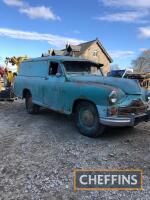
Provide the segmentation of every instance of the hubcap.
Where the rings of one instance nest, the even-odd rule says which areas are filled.
[[[83,110],[82,112],[81,110],[80,117],[81,123],[86,126],[91,127],[94,125],[95,118],[94,117],[93,113],[89,110]]]

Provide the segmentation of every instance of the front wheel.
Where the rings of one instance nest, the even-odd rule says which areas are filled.
[[[27,94],[25,100],[26,109],[29,114],[38,114],[40,107],[32,102],[32,96],[29,94]]]
[[[84,135],[88,137],[90,137],[94,138],[100,136],[104,132],[105,128],[105,126],[101,125],[99,121],[99,115],[96,108],[92,103],[86,102],[81,102],[76,106],[75,113],[75,117],[76,125],[79,131]]]

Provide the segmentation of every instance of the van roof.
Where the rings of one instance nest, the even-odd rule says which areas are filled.
[[[23,61],[24,62],[28,62],[41,61],[48,60],[52,60],[55,61],[53,60],[60,61],[87,61],[92,62],[92,61],[82,58],[77,57],[65,56],[45,56],[47,57],[42,57],[34,58]]]

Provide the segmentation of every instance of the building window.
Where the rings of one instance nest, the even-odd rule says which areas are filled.
[[[98,56],[98,51],[96,50],[93,51],[93,56],[96,57]]]

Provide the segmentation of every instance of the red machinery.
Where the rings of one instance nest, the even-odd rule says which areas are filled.
[[[5,72],[5,68],[4,67],[0,67],[0,76],[3,77]]]

